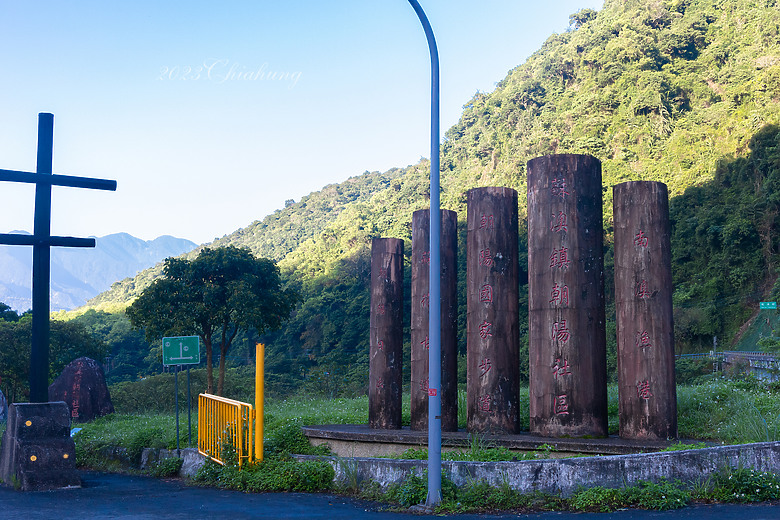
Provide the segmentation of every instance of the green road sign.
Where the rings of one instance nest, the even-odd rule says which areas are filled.
[[[760,302],[760,309],[777,309],[777,302]]]
[[[167,337],[162,339],[163,364],[166,366],[200,364],[199,336],[183,336],[181,337]]]

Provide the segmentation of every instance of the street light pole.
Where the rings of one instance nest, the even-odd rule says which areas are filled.
[[[441,326],[440,247],[441,222],[440,211],[440,164],[439,147],[440,143],[439,112],[439,62],[437,46],[433,32],[426,15],[417,0],[408,0],[415,11],[424,29],[430,52],[431,62],[431,126],[430,187],[430,233],[429,300],[429,398],[428,421],[428,490],[426,505],[432,507],[441,502]]]

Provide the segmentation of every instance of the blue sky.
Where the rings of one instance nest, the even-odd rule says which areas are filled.
[[[147,240],[166,233],[202,243],[228,234],[311,192],[363,172],[408,166],[429,155],[429,53],[420,23],[406,0],[282,1],[193,1],[77,2],[0,0],[0,168],[34,171],[38,112],[55,113],[54,173],[116,179],[117,193],[54,187],[52,233],[61,235],[96,236],[125,231]],[[601,9],[603,0],[510,1],[420,0],[436,34],[441,62],[441,134],[458,120],[464,104],[478,91],[488,92],[512,69],[537,50],[550,34],[567,30],[569,15],[584,7]],[[0,232],[32,228],[33,187],[0,182]]]

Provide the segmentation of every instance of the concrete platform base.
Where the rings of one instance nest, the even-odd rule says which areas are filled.
[[[62,401],[50,403],[20,403],[10,405],[7,425],[0,448],[0,478],[5,485],[12,486],[23,491],[37,491],[76,487],[81,487],[81,482],[75,467],[75,445],[70,436],[70,417],[68,405]]]
[[[691,484],[700,484],[714,473],[733,468],[752,468],[758,471],[780,473],[780,442],[771,442],[656,453],[587,457],[553,460],[536,460],[505,462],[442,461],[442,470],[455,485],[461,486],[471,482],[484,481],[496,487],[506,482],[511,488],[523,493],[538,491],[568,497],[581,488],[600,486],[607,488],[619,488],[635,485],[642,481],[659,482],[663,479]],[[401,482],[410,474],[423,475],[428,461],[381,458],[350,458],[295,455],[298,460],[326,460],[335,468],[336,480],[377,483],[383,489],[392,484]]]
[[[622,439],[616,436],[590,439],[576,438],[548,438],[525,433],[512,435],[502,434],[479,434],[474,437],[464,431],[442,433],[442,450],[468,449],[473,441],[485,447],[504,447],[512,451],[524,452],[531,451],[550,451],[549,456],[555,458],[565,458],[575,454],[598,455],[618,455],[657,452],[678,441],[639,441]],[[413,431],[408,428],[397,430],[385,430],[371,429],[366,425],[340,425],[329,425],[306,426],[301,429],[313,445],[328,444],[333,453],[341,457],[378,457],[399,454],[410,448],[423,448],[427,446],[427,431]]]

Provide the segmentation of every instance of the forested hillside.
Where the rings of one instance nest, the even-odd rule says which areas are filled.
[[[603,162],[608,314],[614,313],[611,295],[611,186],[626,180],[658,180],[669,184],[673,227],[673,265],[677,347],[679,351],[708,348],[714,334],[724,342],[731,340],[762,298],[776,297],[777,220],[780,212],[780,64],[780,3],[775,0],[607,0],[602,11],[583,10],[572,15],[570,31],[552,35],[538,51],[504,78],[492,93],[479,93],[465,105],[461,120],[447,131],[442,147],[442,207],[456,210],[463,224],[467,189],[480,186],[509,186],[520,191],[521,260],[525,254],[525,164],[530,158],[553,153],[588,153]],[[268,371],[285,375],[287,382],[327,392],[358,391],[367,383],[368,323],[368,255],[371,237],[390,236],[407,239],[406,255],[410,254],[411,212],[428,205],[428,161],[401,170],[367,174],[324,189],[218,241],[214,245],[240,244],[277,261],[290,284],[299,290],[304,300],[282,331],[266,336]],[[121,283],[92,303],[99,306],[124,305],[158,272],[152,271]],[[461,316],[461,351],[465,352],[465,322]],[[521,332],[526,322],[526,306],[521,302]],[[465,284],[464,264],[461,260],[461,284]]]

